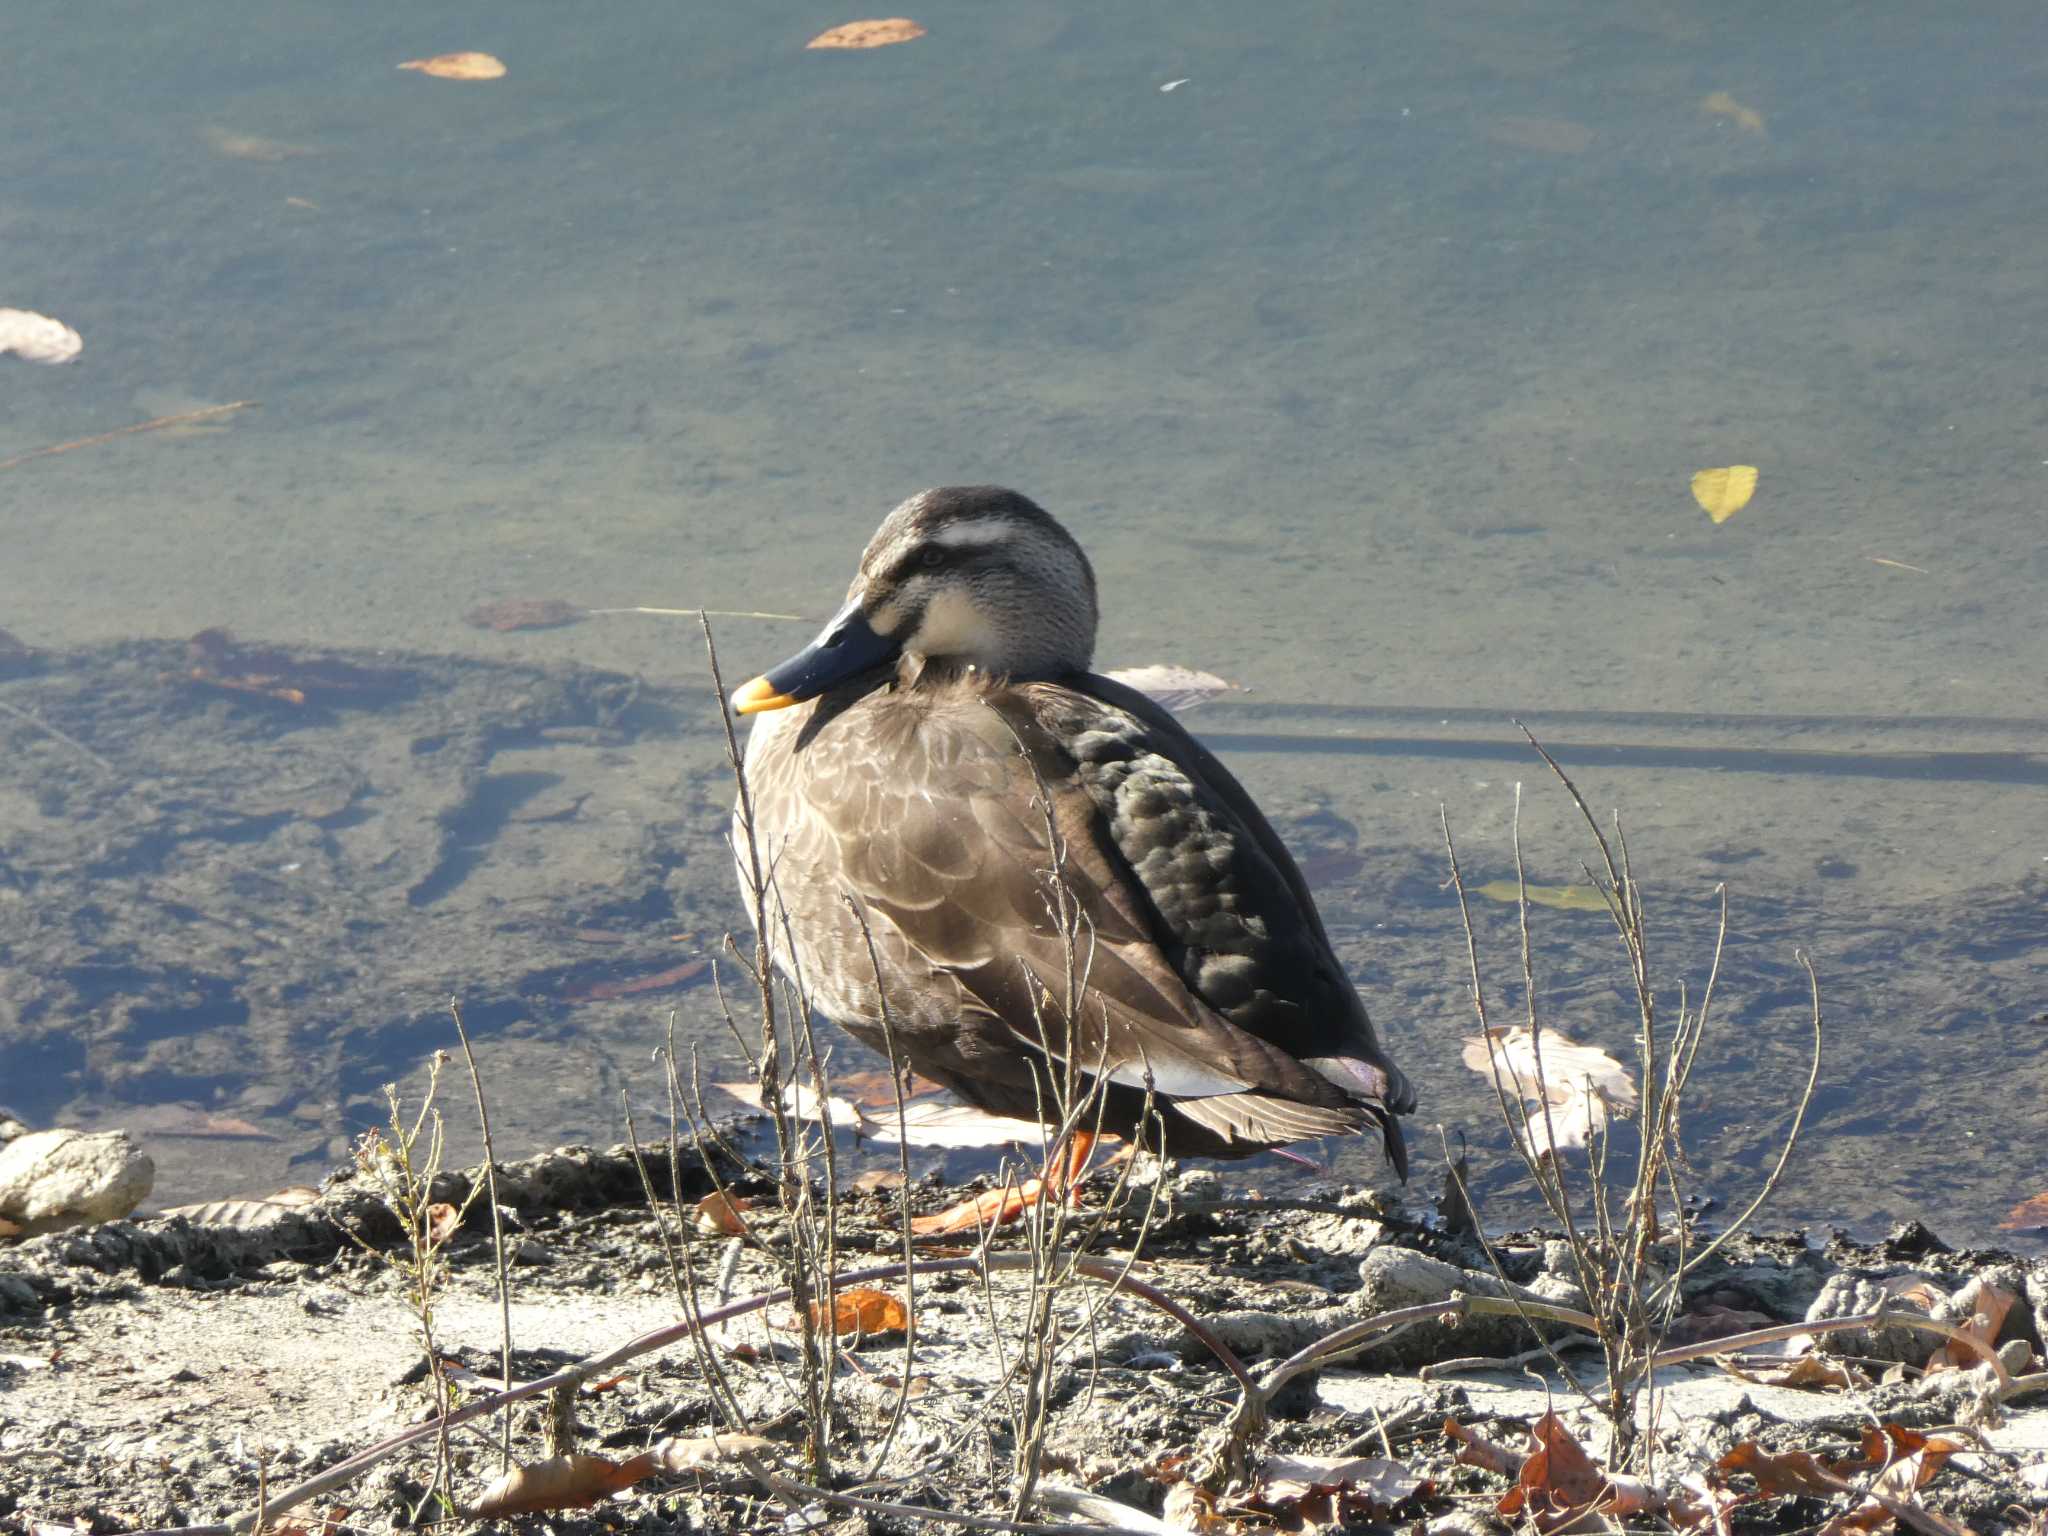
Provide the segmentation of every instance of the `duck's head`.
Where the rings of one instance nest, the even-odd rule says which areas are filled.
[[[741,714],[777,709],[814,698],[862,674],[909,659],[919,669],[933,662],[1010,678],[1049,678],[1087,670],[1092,657],[1097,624],[1095,580],[1087,556],[1055,519],[1027,498],[1006,488],[942,487],[911,496],[886,517],[865,549],[845,604],[808,647],[733,693],[732,705]]]

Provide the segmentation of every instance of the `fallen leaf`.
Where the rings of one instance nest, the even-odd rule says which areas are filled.
[[[1038,1144],[1043,1138],[1045,1128],[1038,1123],[994,1115],[969,1105],[924,1100],[904,1106],[900,1139],[913,1146],[960,1148],[987,1147],[1013,1143]],[[878,1142],[896,1142],[899,1138],[898,1117],[892,1113],[871,1117],[869,1135]]]
[[[836,1293],[834,1301],[834,1333],[870,1336],[902,1331],[908,1326],[908,1314],[902,1302],[885,1292],[867,1287],[857,1287]],[[813,1319],[821,1315],[813,1302]]]
[[[1724,117],[1733,121],[1743,131],[1763,135],[1766,130],[1765,120],[1761,113],[1739,101],[1724,90],[1717,90],[1704,97],[1700,109],[1711,116]]]
[[[1719,1363],[1725,1371],[1738,1379],[1763,1385],[1793,1387],[1824,1387],[1850,1390],[1870,1385],[1868,1379],[1845,1361],[1811,1352],[1791,1357],[1780,1363],[1758,1358],[1722,1357]]]
[[[807,49],[867,49],[907,42],[926,35],[926,29],[915,21],[901,17],[854,21],[829,29],[815,37],[806,44]]]
[[[1383,1518],[1386,1512],[1421,1489],[1425,1479],[1398,1462],[1383,1458],[1300,1455],[1268,1456],[1259,1469],[1254,1495],[1269,1505],[1285,1501],[1297,1501],[1319,1492],[1341,1491],[1353,1495]]]
[[[479,605],[464,614],[464,621],[471,626],[501,632],[557,627],[580,621],[588,614],[588,608],[561,599],[511,598]]]
[[[1524,1454],[1503,1445],[1478,1431],[1462,1425],[1453,1418],[1447,1418],[1443,1427],[1443,1434],[1460,1447],[1454,1459],[1461,1464],[1478,1467],[1512,1479],[1518,1477],[1527,1458]]]
[[[20,1235],[24,1228],[5,1218],[0,1218],[0,1237],[14,1237]]]
[[[1493,901],[1517,905],[1524,888],[1530,904],[1560,910],[1609,913],[1610,909],[1606,900],[1597,889],[1587,886],[1530,884],[1524,887],[1514,880],[1499,879],[1471,889],[1473,893]]]
[[[2048,1190],[2022,1201],[2014,1207],[1999,1224],[1999,1230],[2010,1231],[2022,1231],[2048,1228]]]
[[[854,1191],[863,1193],[890,1190],[901,1188],[905,1182],[903,1174],[898,1169],[875,1168],[863,1172],[852,1181],[851,1187]]]
[[[1716,1463],[1716,1469],[1725,1475],[1744,1474],[1754,1479],[1762,1492],[1769,1496],[1799,1495],[1827,1497],[1850,1486],[1810,1452],[1798,1451],[1771,1453],[1752,1440],[1740,1443]]]
[[[426,1230],[429,1243],[437,1246],[448,1241],[460,1228],[462,1212],[455,1205],[445,1202],[433,1202],[426,1207],[427,1226]]]
[[[675,1475],[712,1471],[736,1465],[741,1455],[769,1456],[780,1450],[778,1443],[763,1436],[745,1433],[725,1433],[690,1437],[674,1437],[660,1442],[626,1464],[629,1468],[642,1461],[649,1462],[649,1470]]]
[[[1540,1071],[1537,1035],[1524,1026],[1495,1027],[1484,1037],[1466,1037],[1461,1059],[1470,1070],[1491,1077],[1495,1070],[1520,1099],[1531,1105],[1527,1128],[1535,1156],[1549,1156],[1556,1148],[1584,1147],[1592,1133],[1605,1130],[1610,1115],[1629,1116],[1638,1102],[1635,1086],[1622,1066],[1599,1048],[1577,1044],[1548,1028],[1540,1032]],[[1547,1116],[1540,1108],[1546,1101],[1550,1107]]]
[[[184,677],[199,684],[233,692],[251,694],[302,707],[312,700],[333,704],[346,700],[361,702],[408,693],[417,685],[413,674],[399,669],[371,669],[317,654],[301,655],[240,644],[226,629],[214,628],[197,633],[187,642],[191,666]]]
[[[2014,1294],[1981,1276],[1972,1278],[1949,1302],[1956,1314],[1958,1331],[1989,1349],[1995,1345],[2006,1318],[2016,1301]],[[1983,1362],[1983,1355],[1961,1341],[1945,1339],[1928,1360],[1926,1370],[1930,1374],[1946,1370],[1973,1368]]]
[[[1152,664],[1137,667],[1116,669],[1102,675],[1145,694],[1164,708],[1176,713],[1191,709],[1224,694],[1248,691],[1245,687],[1205,671],[1169,664]]]
[[[1486,136],[1494,142],[1547,153],[1575,155],[1584,153],[1594,141],[1595,135],[1591,128],[1571,120],[1539,117],[1507,116],[1491,120],[1486,127]]]
[[[1213,1531],[1234,1529],[1234,1524],[1216,1513],[1214,1496],[1207,1490],[1191,1483],[1180,1482],[1170,1488],[1163,1502],[1161,1517],[1165,1524],[1175,1530],[1201,1536]]]
[[[681,985],[707,972],[710,962],[702,957],[673,966],[629,978],[569,983],[561,987],[561,996],[568,1000],[581,1001],[603,1000],[631,996]]]
[[[293,144],[257,135],[238,133],[216,125],[209,125],[201,129],[201,138],[214,152],[224,157],[264,163],[276,163],[291,159],[316,155],[320,152],[307,146]]]
[[[161,1214],[167,1217],[183,1217],[195,1226],[217,1226],[246,1231],[258,1230],[281,1221],[295,1209],[318,1202],[318,1191],[306,1186],[293,1186],[264,1199],[232,1198],[165,1209]]]
[[[750,1208],[754,1202],[743,1197],[733,1197],[721,1192],[713,1192],[696,1203],[694,1222],[696,1231],[704,1235],[738,1235],[748,1231],[748,1226],[739,1213]]]
[[[1575,1518],[1602,1502],[1611,1491],[1611,1479],[1582,1449],[1554,1412],[1548,1412],[1529,1430],[1539,1448],[1523,1462],[1516,1484],[1496,1504],[1496,1512],[1511,1519],[1525,1511],[1539,1528],[1546,1531]]]
[[[885,1069],[834,1074],[833,1085],[838,1091],[863,1107],[880,1110],[893,1114],[896,1104],[896,1075]],[[907,1100],[942,1091],[941,1085],[934,1081],[911,1074],[903,1089],[903,1098]]]
[[[515,1467],[494,1481],[466,1513],[473,1518],[486,1519],[547,1510],[585,1507],[639,1480],[654,1469],[651,1465],[632,1470],[641,1457],[623,1465],[597,1455],[571,1454]]]
[[[419,72],[438,78],[469,81],[480,81],[500,78],[506,75],[508,69],[502,61],[487,53],[463,51],[403,62],[396,68]]]
[[[1772,1326],[1778,1320],[1760,1313],[1708,1304],[1698,1307],[1674,1320],[1664,1337],[1663,1347],[1680,1347],[1709,1342]]]
[[[0,356],[10,352],[27,361],[48,364],[60,364],[74,360],[82,349],[82,340],[78,332],[62,322],[36,312],[0,307]]]
[[[1754,465],[1735,465],[1701,470],[1692,475],[1691,488],[1696,501],[1716,525],[1723,523],[1748,504],[1755,492],[1759,471]]]

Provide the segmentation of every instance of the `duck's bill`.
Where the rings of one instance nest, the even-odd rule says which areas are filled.
[[[816,697],[896,657],[899,647],[895,640],[872,629],[857,602],[851,602],[825,626],[813,643],[766,673],[746,683],[731,695],[732,708],[741,715],[785,708]]]

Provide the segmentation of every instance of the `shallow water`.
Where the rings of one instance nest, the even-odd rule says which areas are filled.
[[[1063,515],[1093,554],[1107,599],[1102,660],[1203,665],[1255,690],[1193,717],[1299,840],[1349,842],[1322,882],[1333,926],[1426,1107],[1494,1157],[1482,1088],[1455,1059],[1470,1020],[1436,817],[1445,804],[1477,884],[1506,874],[1511,783],[1524,780],[1531,879],[1571,883],[1587,842],[1506,721],[1519,715],[1561,753],[1595,808],[1623,807],[1675,982],[1702,974],[1717,881],[1735,904],[1721,1042],[1702,1069],[1701,1181],[1726,1202],[1754,1185],[1803,1066],[1796,946],[1811,949],[1832,1023],[1817,1113],[1780,1198],[1784,1220],[1868,1228],[1916,1211],[1953,1238],[1981,1237],[2043,1179],[2048,982],[2043,586],[2048,579],[2048,415],[2042,407],[2048,24],[2036,8],[1592,6],[1301,7],[1280,25],[1240,7],[1015,5],[925,14],[929,37],[863,55],[804,51],[838,12],[445,6],[422,18],[201,4],[18,8],[0,69],[0,303],[55,313],[85,335],[83,360],[60,370],[0,359],[0,459],[204,403],[261,401],[207,429],[141,435],[0,470],[0,626],[53,653],[222,625],[266,641],[601,668],[693,690],[702,668],[690,625],[640,616],[499,636],[461,622],[471,605],[507,596],[825,612],[880,512],[923,484],[996,479]],[[332,1155],[375,1109],[375,1086],[447,1040],[436,999],[484,983],[452,939],[392,978],[383,1015],[335,1021],[196,1004],[149,1051],[203,1037],[206,1061],[160,1079],[125,1053],[120,992],[0,1013],[0,1098],[38,1119],[118,1123],[164,1098],[265,1126],[279,1142],[164,1142],[166,1200],[226,1193]],[[548,856],[507,849],[525,811],[469,799],[471,856],[385,899],[492,923],[508,905],[702,933],[738,919],[717,850],[718,742],[701,718],[550,763]],[[506,1121],[531,1139],[610,1138],[667,1003],[550,999],[485,1021],[514,1078]],[[1591,914],[1538,911],[1539,962],[1555,1022],[1620,1050],[1619,953]],[[0,715],[0,862],[32,863],[50,776],[81,771],[14,715]],[[1759,465],[1755,501],[1714,526],[1687,491],[1695,469]],[[500,54],[506,79],[465,85],[393,68],[454,47]],[[727,621],[736,674],[789,650],[800,626]],[[0,879],[0,966],[33,969],[20,880]],[[0,680],[0,700],[34,713],[47,676]],[[712,1010],[691,991],[680,1022],[716,1048]],[[1494,923],[1494,961],[1511,978],[1513,932]]]

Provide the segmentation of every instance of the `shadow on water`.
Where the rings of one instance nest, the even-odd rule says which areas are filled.
[[[506,1146],[620,1138],[622,1091],[655,1113],[666,1097],[650,1060],[671,1012],[708,1082],[740,1074],[710,985],[723,934],[740,918],[724,838],[728,792],[722,738],[702,690],[654,690],[605,673],[403,657],[422,686],[402,697],[315,717],[197,685],[165,664],[175,648],[132,645],[71,653],[6,690],[63,737],[9,719],[4,738],[21,772],[46,786],[40,821],[6,846],[8,884],[35,897],[9,904],[0,1065],[8,1103],[34,1120],[139,1125],[163,1168],[162,1201],[216,1196],[317,1173],[384,1113],[382,1084],[417,1086],[423,1058],[454,1043],[446,1003],[461,998]],[[1717,1012],[1687,1123],[1699,1196],[1726,1208],[1768,1168],[1805,1065],[1807,996],[1795,944],[1818,956],[1830,1024],[1825,1086],[1779,1211],[1785,1220],[1870,1227],[1927,1206],[1983,1233],[2013,1198],[2011,1170],[1891,1156],[1887,1150],[2003,1126],[2041,1129],[2042,1108],[2025,1087],[2048,1045],[2038,976],[2048,963],[2048,903],[2040,883],[1930,903],[1873,903],[1767,886],[1737,893]],[[1440,1122],[1470,1141],[1477,1191],[1495,1220],[1530,1214],[1505,1159],[1490,1088],[1458,1060],[1471,1018],[1457,909],[1438,850],[1416,840],[1416,813],[1365,824],[1326,803],[1277,818],[1315,887],[1336,944],[1426,1102],[1411,1135],[1426,1197]],[[1626,1056],[1635,1013],[1619,951],[1602,913],[1535,909],[1539,1002],[1549,1024]],[[1666,1004],[1705,976],[1717,911],[1711,862],[1694,890],[1655,875],[1650,911]],[[1340,760],[1422,750],[1419,743],[1281,732],[1332,720],[1329,710],[1241,709],[1270,730],[1207,734],[1234,755],[1322,752]],[[1513,907],[1475,897],[1475,924],[1497,1009],[1518,1019],[1522,1005]],[[1635,717],[1644,735],[1717,734],[1676,761],[1740,772],[1727,721]],[[1483,836],[1467,844],[1468,886],[1498,891],[1513,868]],[[1376,1177],[1364,1150],[1331,1144],[1311,1153],[1328,1175]],[[1269,1192],[1297,1189],[1314,1174],[1269,1156],[1246,1175]],[[1525,745],[1444,738],[1431,755],[1531,758]],[[919,1152],[918,1167],[960,1176],[993,1166],[987,1154]],[[1865,773],[1867,753],[1801,756],[1811,772]],[[107,771],[79,772],[74,745],[89,745]],[[871,1065],[852,1041],[839,1042],[840,1062]],[[1784,773],[1784,753],[1758,749],[1754,759]]]

